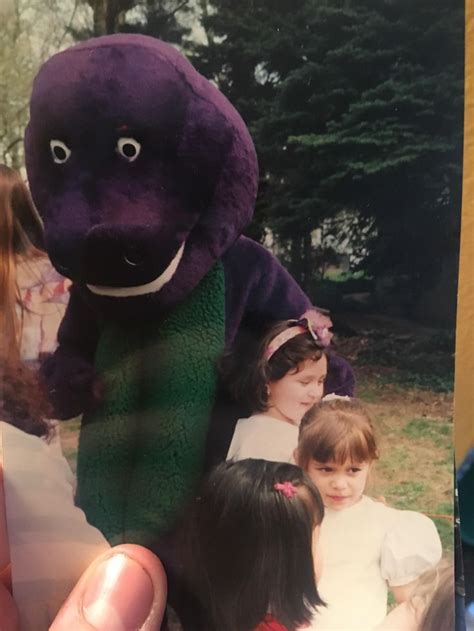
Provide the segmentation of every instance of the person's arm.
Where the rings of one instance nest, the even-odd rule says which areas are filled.
[[[13,594],[5,573],[0,576],[0,628],[4,631],[19,631],[21,619],[24,629],[49,629],[53,631],[77,631],[114,629],[120,631],[135,629],[150,631],[160,628],[166,604],[167,592],[167,580],[161,561],[147,549],[134,545],[121,545],[111,549],[96,530],[86,522],[79,509],[74,506],[72,494],[57,457],[50,455],[40,439],[0,423],[0,483],[0,561],[8,566],[11,557],[14,582]],[[70,573],[69,590],[85,568],[87,568],[70,594],[62,589],[66,568]],[[22,599],[22,590],[15,590],[15,580],[22,577],[30,596]],[[54,617],[62,602],[55,604],[61,592],[68,598]],[[43,601],[38,594],[45,596]]]
[[[3,483],[3,459],[2,436],[0,431],[0,628],[5,631],[18,631],[19,627],[19,618],[18,611],[13,602],[11,591],[11,570],[7,526],[5,504],[5,497]]]
[[[8,535],[5,508],[5,499],[3,483],[3,472],[2,437],[0,432],[0,584],[3,584],[7,589],[11,590],[11,571],[9,550],[8,541]]]
[[[398,605],[399,604],[403,603],[409,600],[417,583],[417,580],[412,581],[404,585],[390,587],[396,601]]]

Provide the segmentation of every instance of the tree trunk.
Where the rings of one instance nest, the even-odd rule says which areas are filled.
[[[302,242],[301,237],[295,236],[291,238],[291,272],[297,282],[301,285],[303,284],[303,279],[302,252]]]
[[[112,34],[118,31],[118,27],[125,12],[134,6],[134,0],[87,0],[93,12],[93,23],[94,35],[97,36]]]
[[[108,34],[107,25],[107,16],[108,0],[90,0],[89,3],[93,11],[93,24],[94,36],[99,36],[103,35]]]

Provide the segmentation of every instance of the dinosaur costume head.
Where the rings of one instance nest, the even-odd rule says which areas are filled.
[[[33,197],[44,222],[48,254],[59,272],[75,281],[90,303],[111,316],[132,314],[138,317],[166,312],[190,293],[224,252],[234,243],[252,216],[257,184],[257,167],[254,147],[243,121],[228,100],[171,46],[150,37],[134,35],[114,35],[94,39],[55,55],[41,68],[33,87],[30,118],[25,141],[28,174]]]

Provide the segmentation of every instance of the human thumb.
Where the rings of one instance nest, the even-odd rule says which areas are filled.
[[[125,544],[113,548],[99,556],[85,572],[68,598],[50,627],[50,631],[93,631],[156,631],[160,626],[166,606],[167,588],[166,576],[162,565],[158,558],[146,548],[130,544]]]

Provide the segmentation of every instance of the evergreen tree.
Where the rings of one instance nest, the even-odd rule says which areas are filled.
[[[290,241],[292,272],[309,288],[313,250],[310,233],[326,220],[334,220],[342,210],[352,212],[362,230],[373,224],[369,252],[364,268],[378,276],[389,272],[409,277],[415,292],[435,279],[444,255],[457,246],[461,177],[464,8],[460,0],[298,0],[249,0],[236,4],[230,0],[214,0],[203,20],[210,43],[195,48],[194,59],[206,75],[214,79],[244,115],[256,141],[261,167],[261,191],[258,218],[282,240]],[[342,231],[345,237],[353,228],[346,225]]]

